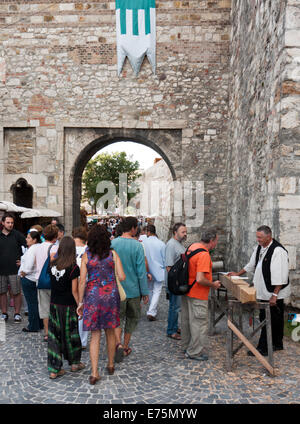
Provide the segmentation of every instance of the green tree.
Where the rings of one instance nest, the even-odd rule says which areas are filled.
[[[103,196],[103,193],[96,193],[98,183],[102,181],[111,181],[114,185],[116,189],[116,194],[119,195],[119,174],[122,173],[127,174],[127,179],[128,187],[141,175],[138,171],[140,162],[131,160],[131,157],[127,157],[126,152],[117,152],[112,154],[104,153],[99,154],[88,162],[84,171],[82,179],[83,195],[83,199],[89,202],[92,197],[96,206],[99,198]],[[128,203],[135,193],[128,193],[127,189],[127,195]],[[107,201],[104,207],[107,208]]]

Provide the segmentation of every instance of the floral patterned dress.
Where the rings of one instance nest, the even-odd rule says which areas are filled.
[[[107,258],[100,260],[98,255],[92,256],[92,255],[88,248],[86,251],[88,260],[87,267],[88,278],[83,301],[84,305],[83,316],[83,331],[90,331],[111,328],[115,328],[120,326],[120,297],[115,277],[113,256],[111,250]]]

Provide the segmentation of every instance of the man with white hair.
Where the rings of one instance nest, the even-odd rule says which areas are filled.
[[[284,311],[284,298],[289,297],[291,292],[288,275],[289,271],[288,262],[288,252],[279,242],[272,238],[272,232],[270,227],[263,225],[256,230],[256,237],[258,244],[255,248],[248,264],[238,272],[230,272],[228,276],[240,276],[247,272],[254,272],[253,282],[256,289],[256,297],[258,301],[266,301],[270,302],[271,321],[273,350],[283,350]],[[263,326],[261,333],[257,349],[264,356],[268,355],[266,330]],[[261,323],[265,318],[265,310],[260,310],[260,319]],[[248,351],[248,355],[253,356],[252,352]]]

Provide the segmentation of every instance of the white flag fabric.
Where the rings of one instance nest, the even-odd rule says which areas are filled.
[[[126,56],[127,56],[136,75],[138,74],[145,55],[147,56],[152,68],[153,73],[155,73],[156,63],[156,21],[155,0],[116,0],[116,19],[117,43],[118,75],[121,73]]]

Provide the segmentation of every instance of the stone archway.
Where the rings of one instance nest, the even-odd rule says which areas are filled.
[[[80,225],[80,215],[81,185],[82,173],[87,163],[96,152],[110,144],[122,141],[127,141],[139,143],[151,148],[157,152],[165,160],[174,181],[182,177],[181,160],[181,130],[156,130],[134,129],[95,129],[65,128],[65,162],[64,173],[65,225],[68,232],[75,226]]]

